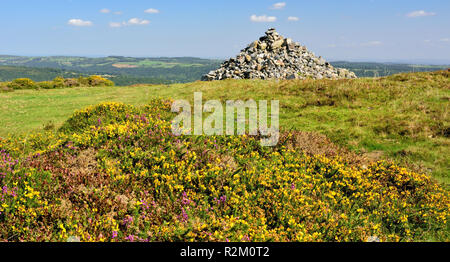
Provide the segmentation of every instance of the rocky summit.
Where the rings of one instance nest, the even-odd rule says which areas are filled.
[[[275,29],[271,28],[259,40],[252,43],[240,52],[236,58],[232,58],[224,62],[220,68],[207,74],[202,77],[203,81],[221,80],[228,79],[305,79],[309,78],[316,79],[333,79],[356,78],[355,74],[346,69],[335,68],[321,57],[316,57],[314,53],[308,51],[306,47],[294,42],[289,38],[285,38],[277,33]]]

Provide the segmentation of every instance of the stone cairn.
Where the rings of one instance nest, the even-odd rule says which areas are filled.
[[[309,78],[316,79],[335,79],[356,78],[355,74],[346,69],[335,68],[321,57],[317,57],[304,46],[294,42],[289,38],[285,38],[277,33],[273,28],[267,31],[263,37],[252,43],[246,48],[242,50],[236,58],[232,58],[222,64],[220,68],[207,74],[202,77],[202,81],[206,81],[230,79],[305,79]]]

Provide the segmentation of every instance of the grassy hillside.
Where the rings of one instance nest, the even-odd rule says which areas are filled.
[[[372,237],[385,241],[449,241],[450,196],[448,191],[449,173],[449,127],[450,71],[431,73],[403,74],[381,79],[278,81],[224,81],[155,86],[81,88],[48,90],[22,90],[1,94],[0,185],[0,241],[150,241],[366,241]],[[205,99],[280,99],[282,135],[279,144],[274,148],[261,147],[258,137],[240,136],[173,136],[170,125],[174,115],[170,110],[172,101],[165,98],[184,98],[192,100],[194,91],[202,91]],[[443,184],[439,184],[421,171],[429,172]],[[397,164],[381,159],[392,158]]]
[[[245,136],[185,136],[177,137],[172,134],[170,121],[174,115],[170,113],[171,101],[155,100],[142,107],[135,107],[119,103],[104,103],[78,111],[69,118],[58,132],[47,132],[31,136],[26,140],[0,140],[0,241],[146,241],[240,241],[367,241],[374,238],[383,241],[449,241],[450,194],[428,177],[382,161],[363,165],[355,160],[353,155],[337,148],[325,140],[310,134],[296,132],[284,135],[280,144],[274,148],[261,147],[258,138]],[[325,153],[315,154],[313,148],[327,149]]]
[[[219,99],[224,101],[228,99],[279,99],[281,108],[280,117],[280,124],[283,129],[318,132],[327,136],[334,142],[372,159],[391,158],[403,165],[409,164],[414,169],[430,173],[441,182],[450,183],[449,160],[450,150],[449,130],[450,80],[448,71],[430,73],[401,74],[385,78],[332,81],[325,80],[285,81],[232,80],[217,82],[197,82],[185,84],[125,87],[81,88],[54,90],[19,90],[13,93],[0,93],[2,115],[0,117],[0,136],[4,137],[8,134],[23,134],[36,129],[58,127],[76,110],[105,101],[123,102],[134,105],[144,105],[152,98],[185,98],[193,100],[193,91],[202,91],[205,99]]]

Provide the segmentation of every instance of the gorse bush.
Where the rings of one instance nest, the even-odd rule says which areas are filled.
[[[80,132],[87,129],[91,126],[99,126],[107,124],[116,123],[121,123],[125,121],[130,115],[134,115],[138,113],[137,109],[131,106],[119,103],[105,103],[98,105],[89,107],[83,110],[79,110],[64,123],[60,130],[65,133],[73,133]]]
[[[34,81],[30,79],[26,78],[18,78],[20,79],[16,79],[6,85],[12,89],[34,89],[38,87]]]
[[[0,90],[6,91],[19,89],[45,89],[66,88],[83,86],[90,87],[110,86],[114,86],[114,82],[100,76],[88,76],[90,77],[69,78],[57,77],[51,81],[35,82],[27,78],[23,78],[17,79],[7,83],[0,83]],[[4,88],[7,87],[8,89]]]
[[[44,89],[54,89],[55,87],[55,83],[52,81],[42,81],[44,82],[39,82],[38,84],[39,88]]]
[[[364,241],[374,236],[383,241],[400,241],[449,240],[450,197],[448,192],[427,176],[415,173],[387,162],[375,162],[366,166],[351,164],[337,156],[312,155],[287,146],[284,140],[275,148],[261,148],[258,138],[246,136],[173,136],[171,129],[171,101],[155,101],[146,106],[138,108],[118,103],[105,103],[76,112],[63,126],[61,132],[36,134],[27,137],[26,151],[21,140],[0,140],[0,241],[65,241],[70,237],[77,237],[84,241],[335,241]]]
[[[94,75],[86,78],[84,77],[80,77],[79,80],[80,84],[90,86],[114,86],[114,82],[99,76]]]

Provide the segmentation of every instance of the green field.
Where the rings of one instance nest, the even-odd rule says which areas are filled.
[[[223,101],[229,99],[280,100],[280,124],[283,129],[319,132],[325,135],[337,144],[374,159],[387,158],[431,174],[440,181],[448,184],[450,180],[449,163],[450,148],[449,131],[450,80],[448,70],[437,73],[420,73],[395,75],[387,78],[344,80],[340,81],[320,80],[290,81],[230,80],[218,82],[196,82],[185,84],[161,85],[152,86],[80,88],[49,90],[17,90],[11,93],[0,93],[1,106],[0,127],[0,136],[24,134],[47,127],[59,126],[78,109],[108,101],[121,102],[134,105],[143,105],[153,98],[185,98],[192,100],[194,91],[203,91],[203,99],[219,99]]]

